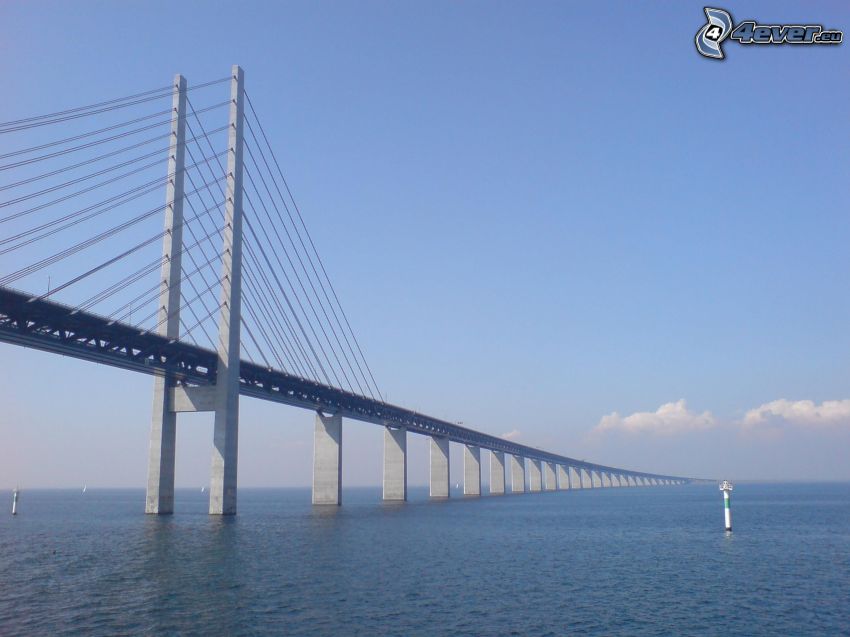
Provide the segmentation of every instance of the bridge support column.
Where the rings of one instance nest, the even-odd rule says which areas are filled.
[[[225,209],[222,252],[221,305],[219,324],[215,394],[214,441],[211,468],[209,514],[232,515],[236,513],[237,497],[238,428],[239,406],[240,340],[242,245],[242,213],[244,74],[241,68],[235,65],[232,69],[230,110],[230,124],[228,130],[228,141]]]
[[[581,478],[582,488],[592,489],[594,486],[591,471],[587,469],[580,469],[579,474]]]
[[[481,496],[481,477],[480,448],[476,446],[464,445],[464,495]]]
[[[430,444],[430,496],[437,498],[447,498],[450,494],[449,442],[449,438],[443,438],[431,437]]]
[[[544,489],[548,491],[556,490],[557,486],[556,481],[555,464],[548,462],[543,462],[544,482]]]
[[[611,486],[610,474],[606,472],[599,472],[601,486],[604,488],[610,488]]]
[[[530,459],[528,462],[529,484],[529,492],[537,492],[541,491],[542,485],[542,480],[541,461]]]
[[[167,409],[167,389],[171,383],[168,378],[156,376],[154,382],[153,412],[150,435],[148,470],[145,512],[149,514],[171,514],[174,510],[174,487],[176,443],[176,424],[177,414]]]
[[[572,489],[582,489],[583,487],[580,475],[580,471],[574,467],[568,467],[567,472],[569,477],[570,487]]]
[[[324,504],[335,505],[341,505],[342,461],[342,415],[336,414],[327,416],[317,411],[315,423],[313,469],[312,496],[312,503],[316,505]]]
[[[179,339],[180,321],[180,300],[183,212],[186,103],[186,79],[178,73],[173,82],[172,114],[168,169],[169,179],[167,183],[163,244],[163,264],[161,268],[159,308],[159,334],[174,339]],[[173,514],[174,498],[175,453],[177,414],[170,410],[169,391],[176,385],[172,375],[156,375],[154,379],[153,405],[150,436],[145,512],[151,514]]]
[[[512,455],[510,464],[511,470],[511,487],[513,493],[525,493],[525,479],[524,458]]]
[[[557,488],[560,490],[566,490],[570,489],[570,484],[569,477],[568,468],[563,465],[557,465]]]
[[[491,451],[490,456],[490,495],[501,495],[505,493],[505,473],[504,452]]]
[[[601,474],[598,470],[590,472],[591,477],[591,481],[593,488],[602,488]]]
[[[394,429],[386,426],[384,434],[383,496],[383,500],[402,501],[407,500],[406,428]]]

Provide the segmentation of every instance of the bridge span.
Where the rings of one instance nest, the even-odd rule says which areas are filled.
[[[340,504],[342,425],[343,417],[385,426],[383,498],[405,500],[407,496],[407,432],[431,436],[430,494],[435,497],[449,497],[450,486],[448,441],[464,445],[464,495],[481,495],[481,449],[490,451],[490,494],[502,494],[508,486],[514,492],[603,487],[672,485],[692,482],[693,478],[636,471],[593,463],[530,447],[397,406],[324,385],[246,361],[239,362],[239,394],[316,411],[313,487],[314,504]],[[170,412],[215,411],[213,389],[215,385],[218,353],[67,306],[7,288],[0,288],[0,341],[174,380],[167,397]],[[509,483],[504,476],[506,455],[510,460]]]
[[[184,152],[203,138],[213,147],[198,118],[202,133],[187,138],[187,81],[179,74],[166,93],[171,99],[169,144],[163,231],[152,238],[162,242],[162,255],[152,264],[160,277],[154,288],[156,326],[145,329],[115,316],[89,310],[101,300],[117,292],[134,274],[97,293],[91,303],[65,304],[53,299],[54,291],[39,295],[15,289],[8,284],[64,257],[64,251],[0,278],[0,341],[154,376],[153,409],[149,455],[146,513],[173,513],[176,425],[178,412],[212,412],[215,418],[209,514],[236,514],[239,396],[249,396],[315,411],[312,503],[341,505],[343,417],[368,422],[384,427],[383,492],[384,500],[407,500],[407,433],[430,437],[430,495],[435,498],[450,497],[449,442],[463,444],[463,493],[468,496],[482,495],[482,450],[489,453],[489,493],[494,494],[537,492],[545,490],[677,485],[693,482],[693,478],[645,472],[597,464],[524,445],[388,403],[375,395],[358,361],[363,383],[357,382],[360,392],[332,384],[307,330],[299,322],[289,296],[248,307],[258,339],[243,316],[243,277],[253,293],[264,280],[271,291],[281,251],[260,240],[271,236],[258,220],[259,206],[249,198],[243,182],[243,173],[254,183],[251,173],[244,171],[244,150],[254,154],[244,141],[245,107],[244,72],[234,65],[230,78],[229,118],[220,197],[216,205],[224,209],[222,218],[212,219],[221,240],[214,257],[220,262],[220,277],[216,282],[220,301],[209,314],[218,313],[217,333],[209,348],[189,341],[181,313],[192,306],[186,299],[185,282],[198,292],[191,277],[204,266],[189,271],[182,262],[202,240],[184,241],[183,234],[202,215],[184,216],[183,204],[201,189],[188,190],[183,178],[218,156],[214,154],[188,166]],[[293,338],[274,366],[259,348],[263,363],[243,359],[243,326],[254,344],[285,323],[296,338],[300,326],[303,344]],[[59,291],[122,260],[128,250],[57,287]],[[12,240],[45,230],[45,224],[12,236]],[[243,247],[254,267],[243,270]],[[315,367],[308,358],[297,359],[300,353],[316,355]],[[293,362],[290,370],[283,369],[284,358]],[[244,197],[253,213],[245,216]],[[359,360],[349,342],[352,361]],[[11,185],[30,183],[37,176]],[[324,334],[331,348],[334,341]]]

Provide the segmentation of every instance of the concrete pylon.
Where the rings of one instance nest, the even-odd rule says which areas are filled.
[[[601,472],[597,470],[594,471],[591,471],[591,478],[592,484],[594,488],[602,488]]]
[[[312,504],[341,505],[342,467],[342,419],[341,414],[327,415],[317,412],[315,422],[312,495]]]
[[[481,476],[480,447],[476,446],[464,445],[464,495],[481,496]]]
[[[558,464],[557,467],[557,488],[560,490],[566,490],[570,489],[570,482],[569,477],[568,468],[563,465]]]
[[[505,465],[503,452],[491,451],[490,456],[490,495],[503,495],[505,492]]]
[[[515,455],[511,455],[510,468],[511,466],[511,487],[513,493],[525,493],[525,476],[524,459]]]
[[[162,252],[164,260],[161,268],[158,324],[158,333],[170,339],[178,339],[180,328],[181,270],[184,188],[186,108],[186,79],[179,74],[174,77],[172,100],[172,114],[168,169],[169,179],[166,186],[165,227]],[[177,414],[169,408],[169,392],[176,385],[173,376],[167,374],[154,376],[153,404],[150,437],[145,511],[149,514],[173,514],[176,434]]]
[[[556,481],[557,480],[556,475],[555,464],[548,462],[544,462],[543,465],[544,489],[548,491],[556,490],[557,486]]]
[[[582,481],[580,475],[580,470],[571,466],[567,468],[570,481],[570,489],[583,489]]]
[[[236,514],[239,404],[242,243],[243,116],[244,112],[244,73],[238,65],[232,68],[230,112],[230,124],[228,130],[228,141],[225,209],[222,254],[221,307],[219,321],[215,396],[214,441],[211,465],[209,513],[216,515],[231,515]]]
[[[541,461],[532,459],[528,459],[527,462],[529,478],[529,492],[539,492],[542,488],[542,478]]]
[[[446,498],[450,496],[449,439],[441,437],[430,437],[430,496],[436,498]]]
[[[403,428],[395,429],[385,426],[384,437],[383,491],[383,500],[402,501],[407,500],[407,463],[406,450],[407,430]]]

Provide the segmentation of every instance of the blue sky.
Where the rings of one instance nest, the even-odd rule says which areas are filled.
[[[733,478],[849,479],[846,447],[850,441],[850,304],[846,290],[850,226],[844,201],[848,174],[848,47],[745,47],[727,42],[725,62],[706,60],[696,53],[692,38],[705,21],[701,3],[433,2],[259,3],[167,2],[6,2],[0,5],[0,66],[5,82],[0,121],[68,108],[168,84],[177,71],[194,83],[225,76],[234,62],[244,66],[247,85],[382,390],[396,403],[580,458],[651,471]],[[2,345],[0,484],[144,486],[152,379]],[[245,400],[240,437],[241,485],[308,484],[313,417],[308,412]],[[764,23],[822,23],[828,28],[850,29],[850,11],[845,3],[738,2],[724,5],[736,20],[752,18]],[[208,482],[211,417],[180,417],[177,484],[192,487]],[[379,481],[381,431],[353,422],[346,429],[345,482],[368,485]],[[410,443],[412,483],[426,480],[426,446],[417,435]]]

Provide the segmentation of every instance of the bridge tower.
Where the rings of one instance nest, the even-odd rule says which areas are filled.
[[[209,514],[236,514],[238,439],[240,348],[241,279],[242,261],[242,219],[244,87],[244,71],[234,64],[231,75],[231,91],[226,180],[225,219],[222,252],[221,307],[219,322],[218,357],[215,390],[214,443],[211,468]]]
[[[173,85],[172,116],[168,168],[169,179],[166,186],[165,231],[163,239],[163,262],[161,274],[159,310],[159,334],[170,339],[178,339],[180,324],[180,301],[184,182],[185,135],[186,121],[186,78],[177,74]],[[176,428],[176,413],[171,408],[170,393],[175,386],[175,380],[171,374],[155,375],[154,384],[152,421],[151,425],[146,500],[146,514],[173,514]]]
[[[236,514],[239,400],[241,287],[242,258],[244,73],[237,64],[232,68],[228,136],[227,165],[222,249],[221,300],[218,329],[216,381],[213,386],[189,387],[180,385],[168,374],[155,377],[146,502],[146,512],[153,514],[173,514],[176,428],[177,412],[214,411],[214,433],[209,496],[209,513],[213,515],[231,515]],[[162,293],[160,299],[160,334],[175,340],[179,339],[182,233],[183,219],[185,130],[186,126],[186,79],[179,75],[175,77],[172,117],[172,131],[168,170],[169,177],[165,211],[165,233],[163,241]]]

